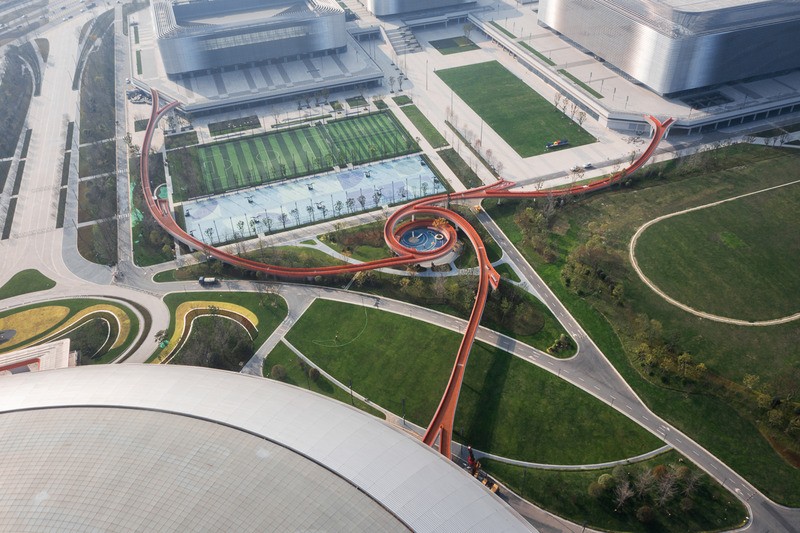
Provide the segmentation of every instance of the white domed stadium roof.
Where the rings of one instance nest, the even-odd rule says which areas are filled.
[[[199,531],[527,531],[531,529],[516,513],[461,469],[412,437],[356,409],[324,397],[277,382],[233,373],[181,366],[117,365],[64,369],[0,378],[0,447],[4,456],[0,470],[0,530],[7,531]]]

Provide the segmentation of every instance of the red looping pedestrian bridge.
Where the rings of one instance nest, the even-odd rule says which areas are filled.
[[[384,241],[397,256],[363,263],[313,268],[299,268],[270,265],[231,254],[198,240],[183,230],[175,220],[166,200],[154,197],[149,178],[149,165],[148,156],[153,134],[158,121],[170,110],[180,104],[176,101],[159,108],[159,92],[152,90],[152,109],[140,154],[140,175],[145,199],[148,209],[159,225],[175,239],[189,247],[216,259],[237,267],[285,278],[303,278],[355,272],[434,261],[450,252],[455,244],[457,228],[462,230],[476,251],[479,268],[479,278],[476,298],[454,364],[448,383],[439,405],[423,437],[423,441],[430,446],[438,445],[440,452],[448,457],[450,453],[455,412],[467,362],[481,320],[490,286],[496,289],[501,278],[489,261],[484,245],[477,232],[462,216],[440,205],[444,202],[490,198],[532,198],[561,197],[604,189],[624,179],[641,167],[652,155],[674,120],[670,118],[662,122],[652,116],[645,117],[654,128],[652,139],[646,150],[627,168],[617,173],[586,184],[562,189],[527,191],[511,191],[515,183],[504,180],[458,193],[445,193],[415,200],[400,207],[387,219],[384,229]],[[406,219],[420,216],[428,218],[442,218],[451,223],[438,229],[447,235],[446,245],[429,252],[425,252],[405,247],[398,241],[401,235],[420,221],[400,223]]]

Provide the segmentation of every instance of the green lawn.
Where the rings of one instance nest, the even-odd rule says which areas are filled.
[[[586,83],[581,80],[566,70],[564,69],[560,69],[559,72],[560,73],[581,87],[586,91],[596,98],[600,99],[604,96],[598,92],[591,87]]]
[[[86,145],[80,147],[79,177],[83,177],[115,172],[116,167],[116,143],[113,141],[99,143]]]
[[[797,298],[800,293],[800,223],[796,216],[800,198],[800,183],[663,220],[648,228],[637,241],[636,256],[645,274],[665,292],[679,301],[700,310],[744,320],[762,320],[782,317],[800,311],[800,303]]]
[[[522,157],[528,157],[545,153],[545,145],[556,139],[568,138],[572,147],[596,142],[593,137],[496,61],[487,62],[437,71],[437,75]]]
[[[432,46],[443,55],[447,55],[475,50],[479,49],[479,46],[464,36],[458,36],[460,37],[449,38],[438,40],[428,42]]]
[[[219,143],[171,150],[167,156],[175,187],[175,199],[181,201],[199,196],[260,184],[270,181],[330,170],[335,165],[357,164],[417,152],[419,147],[390,113],[376,113],[329,122],[311,127],[302,127]]]
[[[523,234],[514,221],[517,202],[504,201],[499,208],[488,202],[489,212],[634,389],[653,410],[690,435],[776,501],[789,505],[800,505],[800,472],[781,458],[761,433],[771,431],[777,446],[784,446],[791,438],[765,424],[765,414],[739,393],[744,374],[760,376],[759,389],[786,396],[785,381],[796,373],[800,358],[795,346],[800,330],[798,322],[772,327],[740,327],[712,322],[689,315],[664,301],[641,282],[627,263],[627,247],[634,230],[653,217],[795,180],[800,156],[791,151],[739,145],[718,151],[708,152],[686,159],[652,166],[632,187],[592,196],[556,213],[548,239],[558,258],[548,263],[523,240]],[[625,285],[623,305],[611,304],[600,296],[581,297],[566,288],[560,275],[566,255],[594,234],[600,234],[613,253],[611,270]],[[676,353],[688,352],[709,367],[709,381],[701,387],[683,386],[675,376],[659,375],[657,370],[646,373],[634,352],[641,341],[635,333],[640,316],[660,322],[664,340]]]
[[[263,373],[264,377],[270,377],[270,371],[274,365],[282,365],[286,371],[286,377],[280,381],[324,395],[339,401],[356,407],[383,420],[384,414],[358,399],[352,398],[349,393],[336,386],[323,376],[319,376],[317,380],[312,380],[306,370],[309,367],[301,368],[300,359],[281,341],[268,355],[264,362]]]
[[[27,269],[14,274],[0,289],[0,300],[24,294],[46,290],[55,287],[56,282],[48,278],[35,269]]]
[[[408,105],[401,108],[404,113],[434,149],[440,148],[448,145],[447,141],[435,127],[419,109],[414,105]]]
[[[535,504],[579,524],[595,529],[617,531],[657,531],[681,533],[692,531],[711,531],[735,529],[744,522],[747,512],[738,499],[676,452],[670,451],[649,460],[626,466],[621,470],[606,469],[582,471],[564,471],[529,469],[487,460],[481,461],[485,469],[519,494]],[[701,482],[690,498],[692,505],[690,510],[684,511],[679,508],[683,495],[679,493],[663,508],[653,503],[652,496],[648,494],[641,498],[635,496],[618,511],[611,495],[613,489],[609,488],[597,499],[588,494],[588,486],[602,475],[616,473],[621,482],[633,483],[638,473],[645,469],[651,469],[659,465],[665,465],[671,473],[684,466],[688,466],[691,472],[702,473]],[[655,520],[647,527],[636,519],[635,513],[642,504],[650,504],[655,510]],[[684,484],[679,479],[678,486]]]
[[[472,168],[470,168],[460,155],[453,148],[447,148],[438,152],[440,157],[459,179],[465,187],[470,188],[478,187],[483,185],[482,181]]]
[[[203,292],[177,293],[167,294],[163,299],[170,312],[170,324],[163,338],[170,339],[173,333],[175,325],[175,312],[180,303],[195,301],[216,301],[225,302],[242,306],[248,309],[258,317],[258,334],[253,341],[253,346],[256,350],[272,333],[286,316],[288,311],[286,301],[281,297],[271,293],[240,292],[204,291]]]
[[[461,393],[455,424],[457,440],[465,440],[486,451],[539,462],[579,464],[629,457],[659,447],[660,441],[625,417],[564,381],[501,350],[478,344],[473,348]],[[317,300],[285,336],[300,351],[343,383],[353,382],[353,388],[379,405],[400,414],[404,398],[407,420],[426,426],[434,412],[449,377],[461,335],[409,318],[382,312],[378,309]]]
[[[69,308],[69,313],[51,327],[40,334],[33,337],[25,342],[37,342],[51,334],[59,327],[66,323],[69,319],[82,310],[95,305],[110,304],[118,307],[124,311],[130,321],[129,335],[123,344],[90,361],[85,361],[81,364],[99,364],[108,363],[115,359],[130,347],[133,340],[137,337],[140,325],[139,320],[129,306],[119,302],[110,302],[102,299],[75,298],[71,299],[56,300],[19,307],[0,312],[0,319],[22,311],[55,305]],[[62,335],[56,338],[72,337],[80,333],[84,326],[80,326],[67,335]],[[146,325],[150,319],[146,310],[139,307],[139,311],[144,313]],[[36,277],[31,274],[26,274],[26,277]],[[0,344],[0,353],[5,349]],[[112,330],[116,334],[117,328]],[[87,339],[79,339],[83,342]]]
[[[547,64],[551,66],[555,66],[557,64],[551,60],[551,59],[540,52],[528,44],[524,42],[518,43],[524,48],[532,53]]]

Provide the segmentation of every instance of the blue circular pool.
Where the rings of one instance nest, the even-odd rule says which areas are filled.
[[[399,239],[400,244],[408,248],[423,252],[429,252],[437,249],[443,246],[447,241],[446,235],[436,229],[430,228],[419,227],[410,229],[404,232]]]

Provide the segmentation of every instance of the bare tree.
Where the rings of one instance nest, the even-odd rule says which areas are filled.
[[[587,117],[587,115],[585,111],[581,110],[578,114],[577,117],[577,121],[580,126],[584,123]]]
[[[393,93],[394,93],[394,85],[396,81],[396,79],[394,76],[390,76],[388,79],[388,80],[390,87],[390,92]]]
[[[560,108],[560,105],[563,97],[561,93],[557,92],[554,94],[553,103],[555,108],[558,109]]]
[[[614,490],[614,499],[617,505],[615,510],[619,511],[630,498],[634,495],[634,491],[629,481],[626,480],[617,484]]]
[[[639,472],[634,482],[635,495],[639,498],[641,498],[647,494],[651,489],[656,481],[651,469],[645,468]]]
[[[465,24],[462,27],[464,35],[466,39],[469,39],[471,33],[475,26],[471,23],[469,22]]]

